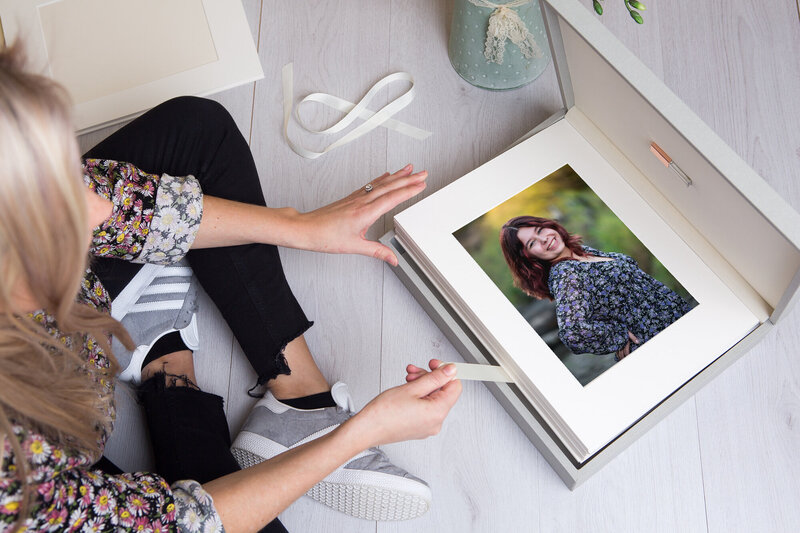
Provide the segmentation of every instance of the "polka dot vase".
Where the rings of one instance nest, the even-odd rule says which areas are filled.
[[[500,63],[495,53],[493,60],[487,59],[485,51],[490,16],[497,10],[491,7],[479,7],[470,0],[455,0],[448,50],[450,60],[457,73],[472,85],[490,90],[508,90],[521,87],[531,82],[540,76],[550,62],[550,49],[538,0],[532,0],[520,6],[508,8],[516,13],[527,28],[534,43],[534,54],[524,54],[522,48],[506,38]],[[490,3],[500,6],[504,4],[519,3],[512,0],[494,0]],[[485,3],[477,0],[478,4]]]

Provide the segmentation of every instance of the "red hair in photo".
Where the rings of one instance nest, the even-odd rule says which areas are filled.
[[[555,220],[533,216],[519,216],[511,219],[502,226],[499,237],[504,257],[511,271],[516,286],[530,296],[539,299],[545,299],[554,300],[548,286],[548,280],[550,269],[553,263],[527,256],[517,234],[519,229],[527,227],[539,227],[555,230],[561,237],[566,246],[577,256],[584,256],[585,254],[581,246],[582,238],[578,235],[570,235],[564,227]]]

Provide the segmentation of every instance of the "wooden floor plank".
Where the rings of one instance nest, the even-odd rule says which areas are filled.
[[[709,533],[758,531],[787,532],[800,531],[800,514],[797,503],[800,492],[800,431],[797,426],[800,415],[800,364],[797,357],[797,346],[800,339],[800,314],[796,310],[774,332],[742,359],[697,394],[698,416]]]
[[[314,2],[272,4],[262,15],[260,52],[266,79],[256,85],[252,147],[268,204],[274,206],[292,206],[304,211],[320,207],[346,195],[383,172],[386,146],[386,133],[376,132],[316,161],[305,160],[290,151],[281,134],[282,116],[280,74],[285,63],[294,62],[294,101],[311,92],[320,90],[355,102],[387,70],[389,12],[387,3]],[[346,382],[357,405],[361,406],[379,392],[381,295],[382,266],[369,258],[318,254],[281,249],[286,276],[307,316],[316,323],[307,333],[306,339],[325,377],[332,383],[340,380]],[[375,523],[354,519],[302,499],[282,514],[281,518],[291,530],[374,531]],[[301,112],[317,128],[330,123],[338,115],[310,106]],[[318,150],[333,140],[313,139],[292,127],[292,137],[309,148]],[[376,105],[386,100],[382,95]]]
[[[789,95],[800,94],[800,64],[795,59],[800,53],[800,26],[794,1],[773,2],[768,9],[757,3],[711,2],[700,18],[695,5],[673,4],[661,12],[663,39],[664,78],[666,83],[795,208],[800,210],[800,183],[797,170],[800,159],[800,100]],[[800,314],[796,310],[781,320],[775,331],[745,357],[696,395],[709,532],[800,531],[800,512],[796,503],[800,488],[800,433],[797,422],[800,416],[800,362],[796,356],[800,333]]]
[[[612,461],[602,470],[573,492],[568,491],[542,459],[540,474],[540,504],[542,519],[537,531],[570,533],[576,531],[609,532],[706,532],[706,521],[703,494],[703,483],[694,402],[688,401]]]

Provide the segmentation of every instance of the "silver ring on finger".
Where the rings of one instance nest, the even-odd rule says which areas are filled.
[[[372,191],[374,188],[372,184],[371,183],[367,183],[364,187],[364,191],[368,193]]]

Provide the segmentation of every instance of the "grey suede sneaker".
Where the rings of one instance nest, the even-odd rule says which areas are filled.
[[[319,502],[350,515],[369,520],[401,520],[415,518],[425,513],[431,505],[431,491],[426,483],[391,463],[383,452],[377,448],[372,448],[355,456],[309,490],[307,495]],[[315,439],[330,432],[354,414],[353,403],[345,384],[340,382],[333,385],[331,393],[338,406],[311,410],[296,409],[279,401],[269,392],[256,404],[232,446],[232,452],[242,468],[250,467],[292,448]]]
[[[151,347],[166,334],[177,331],[188,348],[194,351],[199,348],[199,335],[196,318],[197,304],[197,281],[186,259],[172,265],[145,264],[114,300],[111,305],[111,315],[125,326],[137,346],[133,352],[126,349],[115,336],[112,340],[112,349],[123,371],[118,376],[118,380],[138,384],[141,380],[141,367]]]

